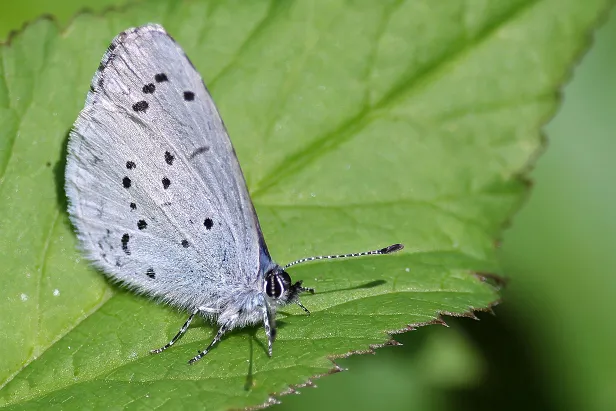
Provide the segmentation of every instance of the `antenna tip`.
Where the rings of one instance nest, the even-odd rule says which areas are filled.
[[[405,245],[401,244],[394,244],[379,250],[381,254],[387,254],[399,251],[403,249]]]

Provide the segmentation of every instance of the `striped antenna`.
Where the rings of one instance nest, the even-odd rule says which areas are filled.
[[[340,255],[318,256],[303,258],[292,262],[285,265],[283,268],[285,270],[290,267],[299,264],[312,261],[324,259],[333,259],[346,258],[359,257],[369,255],[374,255],[389,254],[403,249],[405,247],[401,244],[394,244],[387,247],[381,249],[364,252],[344,254]]]

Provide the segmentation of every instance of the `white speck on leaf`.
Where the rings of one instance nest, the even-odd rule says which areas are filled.
[[[24,300],[24,302],[28,300],[28,296],[26,294],[22,293],[21,293],[20,297],[23,302]]]
[[[54,289],[53,294],[54,296],[58,296],[60,295],[60,291],[58,289]]]

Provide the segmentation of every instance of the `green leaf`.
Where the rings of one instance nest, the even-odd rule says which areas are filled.
[[[46,19],[29,26],[0,49],[0,282],[0,405],[12,408],[106,408],[203,407],[221,409],[260,405],[315,376],[336,370],[330,359],[389,342],[387,331],[410,329],[409,324],[433,323],[440,313],[459,315],[488,307],[499,298],[495,288],[477,278],[474,272],[499,272],[495,243],[504,225],[527,195],[523,175],[542,144],[540,127],[556,108],[556,93],[597,20],[608,4],[608,0],[562,0],[459,3],[450,2],[236,1],[149,1],[103,16],[81,15],[63,32]],[[215,329],[199,321],[173,349],[154,357],[147,351],[166,343],[187,316],[112,286],[78,254],[62,190],[66,135],[83,104],[90,80],[109,41],[122,29],[152,21],[161,22],[184,48],[202,74],[226,122],[248,182],[272,256],[281,263],[306,255],[358,251],[401,241],[407,247],[398,255],[299,266],[290,272],[318,291],[302,301],[314,313],[308,318],[296,306],[283,310],[273,358],[267,358],[263,331],[258,327],[233,332],[199,364],[188,366],[186,361],[211,341]]]

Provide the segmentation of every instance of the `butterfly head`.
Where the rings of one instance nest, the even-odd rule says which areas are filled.
[[[292,303],[296,303],[300,305],[298,300],[299,294],[306,291],[314,293],[314,289],[302,287],[302,281],[299,281],[293,284],[289,274],[279,266],[276,267],[266,273],[264,287],[266,295],[269,297],[279,305],[284,305]]]

